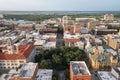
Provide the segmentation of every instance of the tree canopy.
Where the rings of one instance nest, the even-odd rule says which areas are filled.
[[[38,67],[43,68],[49,69],[62,70],[70,68],[69,67],[70,61],[81,61],[85,60],[86,57],[84,51],[79,49],[78,47],[66,47],[64,46],[59,49],[55,48],[57,49],[46,50],[42,50],[42,54],[40,51],[40,54],[36,55],[35,59],[36,61],[37,62],[38,62],[40,66]]]

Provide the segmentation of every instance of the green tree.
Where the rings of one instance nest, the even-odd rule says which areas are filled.
[[[43,59],[40,64],[42,68],[48,69],[52,69],[52,64],[51,60],[48,59],[46,60]]]

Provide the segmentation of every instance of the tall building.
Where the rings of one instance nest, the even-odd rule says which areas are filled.
[[[114,19],[114,15],[112,14],[105,14],[104,16],[104,20],[109,21],[113,21]]]
[[[35,61],[34,60],[34,56],[35,58],[36,52],[35,47],[33,43],[31,43],[27,45],[21,46],[17,46],[13,45],[11,39],[8,39],[7,42],[7,46],[6,46],[2,48],[2,53],[0,53],[0,69],[12,69],[17,68],[21,65],[27,62]]]
[[[62,20],[63,24],[63,25],[68,23],[68,16],[63,16]]]
[[[71,61],[70,64],[70,80],[91,80],[91,75],[84,61]]]

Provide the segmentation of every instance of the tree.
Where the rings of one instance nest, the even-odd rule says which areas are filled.
[[[35,58],[35,62],[40,62],[42,58],[42,54],[38,54],[40,55],[36,55]]]
[[[52,64],[51,60],[48,59],[46,60],[43,59],[40,64],[42,68],[48,69],[52,69]]]
[[[60,56],[59,56],[55,54],[52,55],[53,61],[54,62],[57,64],[60,64],[61,63],[61,59]]]
[[[44,49],[43,54],[36,55],[35,59],[37,63],[38,62],[40,65],[40,67],[45,68],[51,68],[57,70],[64,70],[69,68],[70,61],[82,61],[86,59],[86,57],[84,51],[81,50],[77,47],[68,47],[64,46],[58,49],[56,48],[57,49],[45,50]]]

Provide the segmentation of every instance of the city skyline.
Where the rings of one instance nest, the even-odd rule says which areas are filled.
[[[3,11],[1,10],[6,11],[120,11],[120,5],[119,0],[114,1],[110,0],[112,1],[108,0],[98,0],[100,1],[94,0],[89,0],[91,1],[85,0],[69,0],[71,1],[65,0],[28,0],[30,1],[26,0],[8,0],[10,1],[6,0],[0,0],[0,10]]]

